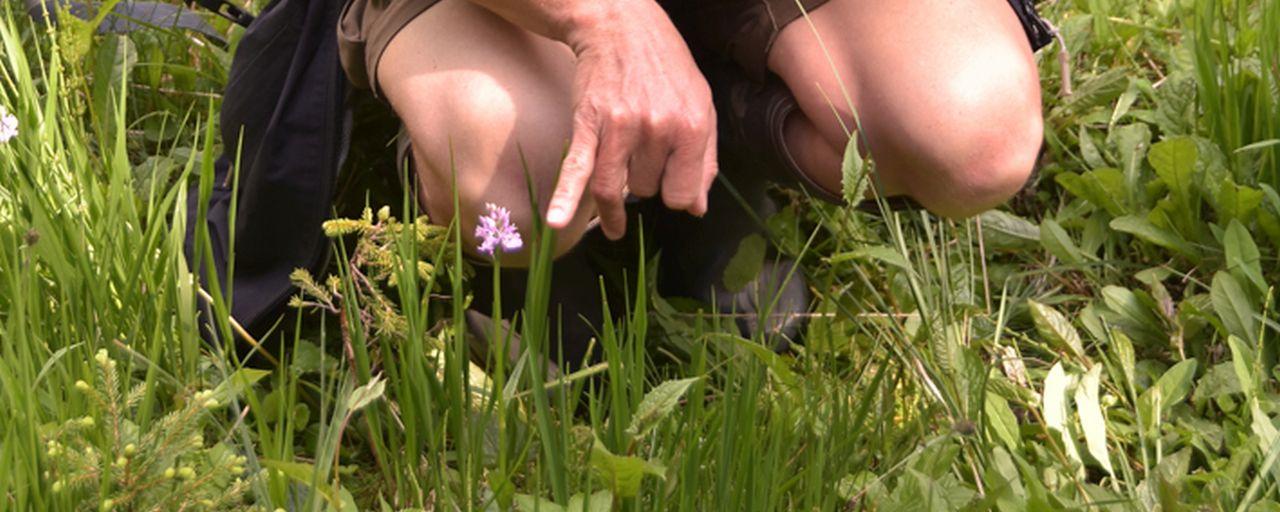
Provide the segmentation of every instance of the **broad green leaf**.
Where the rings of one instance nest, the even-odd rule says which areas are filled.
[[[1040,242],[1053,255],[1065,263],[1079,265],[1086,261],[1086,257],[1062,227],[1053,219],[1046,217],[1040,227]]]
[[[1192,388],[1197,367],[1197,361],[1193,359],[1188,359],[1178,363],[1166,371],[1151,388],[1147,389],[1140,397],[1139,412],[1143,419],[1144,428],[1157,431],[1159,426],[1156,422],[1156,412],[1160,413],[1158,417],[1163,418],[1168,410],[1184,400]]]
[[[1228,344],[1232,354],[1232,365],[1241,389],[1248,400],[1256,397],[1257,383],[1255,373],[1256,359],[1252,347],[1239,337],[1232,335],[1228,335]]]
[[[303,374],[334,370],[338,368],[339,362],[337,358],[326,356],[318,346],[308,340],[299,340],[294,346],[289,370],[299,374]]]
[[[248,368],[242,368],[232,373],[229,377],[215,388],[212,396],[220,402],[224,404],[228,403],[234,398],[243,395],[245,391],[251,388],[259,381],[270,374],[270,371]]]
[[[752,234],[741,240],[735,253],[724,270],[723,279],[724,285],[729,291],[736,292],[743,290],[747,285],[758,277],[764,265],[766,254],[767,244],[764,238],[758,234]]]
[[[602,490],[594,493],[589,496],[581,493],[571,496],[568,505],[563,509],[567,512],[609,512],[612,508],[613,494],[607,490]]]
[[[335,489],[327,483],[327,479],[322,475],[315,479],[315,468],[313,464],[265,459],[258,460],[265,468],[278,471],[298,484],[311,488],[322,495],[328,503],[328,509],[343,512],[355,512],[357,509],[349,492],[344,488]]]
[[[740,347],[746,350],[767,366],[772,375],[776,378],[788,389],[795,389],[799,383],[799,379],[795,373],[782,359],[779,355],[769,348],[754,341],[731,335],[725,335]]]
[[[1256,308],[1249,296],[1241,285],[1231,274],[1222,271],[1215,273],[1211,286],[1210,295],[1214,311],[1222,322],[1228,333],[1246,340],[1253,339],[1259,334],[1258,323],[1255,317]]]
[[[1091,456],[1100,463],[1105,470],[1114,477],[1114,473],[1109,456],[1107,445],[1106,426],[1106,420],[1103,414],[1099,399],[1100,374],[1103,368],[1102,364],[1096,364],[1087,372],[1083,375],[1075,390],[1075,400],[1080,422],[1085,439],[1087,449]]]
[[[1143,292],[1138,292],[1119,286],[1105,286],[1101,293],[1106,309],[1115,314],[1114,321],[1122,327],[1126,328],[1132,335],[1139,336],[1139,340],[1152,343],[1156,343],[1165,336],[1165,329],[1159,316],[1155,310],[1156,306],[1153,300]]]
[[[535,496],[523,494],[515,494],[514,500],[518,510],[522,512],[565,512],[566,508],[550,500]]]
[[[1110,337],[1113,351],[1119,363],[1125,379],[1130,386],[1136,385],[1136,369],[1135,354],[1132,342],[1126,334],[1113,328],[1110,332]]]
[[[1085,359],[1084,347],[1078,332],[1066,317],[1052,308],[1029,298],[1027,302],[1033,320],[1039,333],[1061,349],[1065,349],[1079,359]]]
[[[1252,218],[1254,213],[1261,204],[1263,199],[1263,191],[1248,186],[1238,185],[1229,179],[1221,181],[1212,196],[1214,209],[1218,216],[1219,222],[1226,222],[1233,219],[1247,222]]]
[[[874,261],[896,267],[909,272],[912,270],[911,266],[906,257],[896,250],[890,247],[877,245],[861,247],[852,251],[838,254],[830,258],[831,264],[837,264],[852,261]]]
[[[1126,115],[1138,97],[1141,90],[1136,82],[1136,79],[1131,78],[1129,86],[1120,96],[1117,100],[1116,105],[1112,112],[1108,123],[1109,127],[1114,127],[1118,121]]]
[[[1098,148],[1085,124],[1081,123],[1078,127],[1077,134],[1081,156],[1089,167],[1094,168],[1105,167],[1107,164]]]
[[[1067,417],[1068,411],[1068,390],[1072,384],[1072,378],[1066,374],[1060,363],[1055,363],[1045,378],[1042,396],[1042,413],[1046,426],[1057,431],[1065,450],[1070,458],[1077,462],[1082,462],[1069,429]]]
[[[632,438],[644,437],[663,420],[674,408],[682,397],[693,383],[699,381],[698,377],[663,382],[648,392],[637,407],[627,431]]]
[[[1143,216],[1128,215],[1113,219],[1109,224],[1112,229],[1130,234],[1144,241],[1175,252],[1179,254],[1195,260],[1200,258],[1200,251],[1193,245],[1175,232],[1159,227]]]
[[[984,238],[988,248],[993,248],[999,250],[1015,250],[1033,248],[1040,239],[1040,227],[1023,218],[1001,210],[989,210],[979,215],[978,220],[982,225]]]
[[[1223,241],[1227,264],[1227,270],[1238,278],[1242,278],[1254,285],[1257,292],[1261,295],[1267,294],[1268,287],[1263,277],[1260,263],[1261,255],[1252,237],[1244,226],[1238,220],[1232,219],[1224,234]]]
[[[653,475],[665,480],[666,468],[657,463],[633,456],[622,456],[613,454],[597,438],[592,445],[590,453],[590,464],[592,469],[597,476],[609,489],[614,495],[625,498],[636,497],[643,479],[646,474]]]
[[[1280,436],[1280,432],[1278,432],[1272,421],[1260,407],[1257,398],[1250,400],[1250,406],[1252,418],[1251,424],[1251,428],[1254,434],[1258,436],[1260,442],[1259,445],[1264,454],[1270,451],[1272,447]]]
[[[1055,178],[1056,181],[1074,195],[1083,199],[1104,210],[1112,216],[1120,216],[1127,213],[1127,209],[1118,199],[1118,192],[1125,188],[1125,176],[1118,168],[1102,167],[1081,174],[1069,173],[1058,174]]]
[[[864,200],[870,184],[870,175],[867,171],[868,163],[867,159],[860,154],[858,147],[859,136],[855,132],[847,142],[842,161],[842,191],[845,201],[851,205],[856,205]]]
[[[385,389],[385,381],[379,376],[374,376],[367,383],[352,390],[348,397],[349,402],[348,409],[352,413],[365,407],[382,396]]]
[[[1189,198],[1192,191],[1198,153],[1195,142],[1189,137],[1173,137],[1154,144],[1148,154],[1148,161],[1161,181],[1186,205],[1185,199]]]
[[[1020,450],[1021,440],[1017,420],[1006,400],[994,392],[987,392],[983,408],[986,414],[987,427],[993,436],[1001,442],[1011,451],[1016,451]]]
[[[1110,132],[1108,138],[1115,148],[1124,173],[1125,189],[1116,191],[1118,196],[1129,198],[1130,208],[1138,207],[1142,191],[1142,168],[1141,163],[1150,145],[1152,134],[1149,126],[1142,123],[1135,123],[1118,127]]]

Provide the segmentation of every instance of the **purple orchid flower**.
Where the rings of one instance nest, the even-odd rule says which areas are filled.
[[[509,253],[520,250],[523,246],[523,242],[517,228],[511,221],[509,210],[491,203],[486,203],[487,213],[480,215],[478,224],[475,231],[475,236],[480,242],[477,249],[482,254],[493,256],[499,250]]]

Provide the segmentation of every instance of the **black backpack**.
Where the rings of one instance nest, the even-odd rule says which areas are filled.
[[[350,88],[338,58],[336,28],[344,0],[273,0],[255,18],[226,0],[192,0],[197,4],[247,28],[232,59],[221,108],[220,126],[224,152],[214,163],[213,187],[207,203],[202,204],[198,181],[188,193],[186,257],[202,281],[212,271],[231,306],[231,317],[256,337],[268,329],[294,290],[289,275],[299,267],[318,274],[327,262],[329,246],[320,226],[330,215],[339,170],[347,153],[351,124],[348,100]],[[226,42],[197,12],[175,4],[126,0],[117,4],[98,28],[99,33],[123,33],[153,27],[195,31],[221,44]],[[59,4],[78,17],[89,18],[94,12],[92,5],[72,0],[25,0],[30,15],[40,21],[52,16]],[[232,221],[230,217],[233,179],[237,191],[234,277],[227,279]],[[203,255],[194,254],[198,215],[204,209],[211,243]],[[238,159],[238,177],[232,175]]]

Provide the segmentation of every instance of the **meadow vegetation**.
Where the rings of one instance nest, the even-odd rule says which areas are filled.
[[[214,140],[220,94],[239,30],[223,24],[229,47],[158,29],[126,36],[93,34],[91,21],[51,27],[31,21],[14,1],[0,5],[0,134],[0,196],[0,509],[25,510],[971,510],[1280,510],[1280,324],[1276,319],[1280,218],[1280,0],[1054,0],[1040,5],[1063,37],[1038,55],[1043,76],[1047,149],[1037,179],[1004,208],[959,223],[912,211],[867,213],[785,192],[786,207],[767,222],[779,251],[802,261],[817,302],[802,346],[775,354],[768,340],[743,338],[734,321],[655,294],[652,283],[662,259],[649,259],[621,277],[629,292],[595,342],[607,362],[563,375],[547,372],[550,231],[523,234],[532,258],[527,309],[508,322],[523,341],[518,355],[494,349],[485,365],[470,361],[464,315],[474,268],[463,259],[456,227],[432,225],[413,208],[409,194],[358,195],[353,215],[326,223],[336,257],[326,276],[296,272],[295,314],[253,345],[226,318],[226,293],[194,273],[183,256],[187,194],[207,194],[221,141]],[[856,195],[875,163],[852,154],[846,159],[847,193]],[[757,243],[744,245],[729,272],[748,275],[766,256]],[[196,307],[205,296],[218,319],[212,343],[202,338]]]

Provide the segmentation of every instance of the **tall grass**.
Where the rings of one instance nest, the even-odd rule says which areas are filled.
[[[779,354],[737,331],[735,321],[653,294],[654,263],[642,249],[625,279],[624,303],[609,303],[595,345],[605,362],[578,370],[552,358],[557,323],[575,320],[549,307],[554,234],[545,225],[527,235],[532,258],[523,312],[494,322],[498,339],[520,338],[518,354],[499,342],[484,361],[471,361],[466,316],[473,272],[489,272],[464,260],[458,225],[430,226],[406,192],[394,207],[327,224],[338,257],[330,276],[299,275],[298,315],[272,333],[270,358],[246,359],[247,343],[226,316],[226,291],[188,267],[182,255],[186,193],[207,194],[211,183],[213,97],[151,113],[158,91],[182,67],[153,62],[130,68],[126,40],[32,24],[5,3],[0,21],[0,103],[19,118],[21,134],[0,147],[0,459],[0,508],[19,510],[106,509],[264,509],[659,510],[1246,509],[1277,505],[1275,411],[1273,269],[1276,248],[1266,217],[1279,212],[1263,198],[1247,213],[1228,206],[1276,182],[1276,55],[1280,12],[1275,2],[1203,2],[1188,7],[1091,2],[1052,6],[1080,67],[1075,97],[1049,100],[1051,155],[1043,194],[1030,205],[964,222],[941,221],[921,212],[867,214],[798,199],[768,222],[782,252],[803,262],[817,300],[804,345]],[[214,343],[202,340],[196,312],[205,293],[216,321]],[[1177,109],[1179,83],[1191,75],[1199,109]],[[180,164],[167,179],[158,172],[157,154]],[[1210,177],[1218,165],[1234,182],[1228,193]],[[1168,153],[1192,158],[1181,167],[1161,158]],[[1047,84],[1064,79],[1046,63]],[[1170,175],[1197,178],[1183,189]]]

